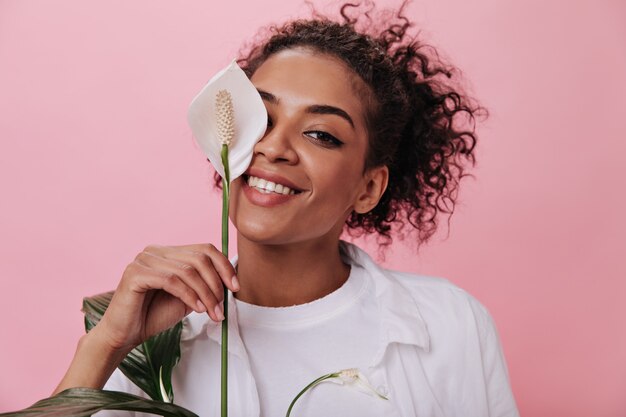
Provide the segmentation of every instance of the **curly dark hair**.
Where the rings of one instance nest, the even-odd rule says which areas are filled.
[[[245,49],[238,62],[249,78],[269,56],[285,49],[303,47],[342,59],[369,87],[366,120],[369,136],[369,145],[364,169],[386,164],[389,170],[388,186],[377,206],[369,212],[362,214],[354,212],[348,217],[344,230],[352,237],[377,232],[381,246],[391,244],[393,231],[403,240],[406,221],[418,232],[418,247],[436,233],[439,213],[448,213],[448,225],[457,200],[459,181],[466,175],[466,164],[475,165],[475,115],[487,115],[487,111],[464,93],[453,78],[456,68],[443,62],[435,48],[408,34],[408,30],[413,24],[402,14],[408,2],[405,0],[396,12],[378,15],[378,19],[373,17],[373,4],[345,4],[340,8],[341,22],[337,22],[314,11],[313,19],[300,19],[264,29],[270,34]],[[216,172],[215,185],[221,187],[221,179]],[[383,25],[382,29],[375,28],[378,21]]]

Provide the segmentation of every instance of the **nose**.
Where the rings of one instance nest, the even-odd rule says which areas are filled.
[[[253,151],[255,156],[263,155],[269,161],[274,163],[283,162],[294,164],[298,162],[298,154],[292,146],[291,138],[293,137],[293,132],[290,132],[286,126],[273,125],[275,126],[268,126],[265,134],[261,140],[255,144]]]

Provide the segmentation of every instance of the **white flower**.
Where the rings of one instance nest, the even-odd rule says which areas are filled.
[[[327,381],[343,385],[353,386],[360,391],[370,395],[373,393],[382,399],[387,400],[389,399],[373,388],[365,376],[356,368],[349,368],[341,371],[323,375],[310,383],[300,391],[292,401],[286,413],[286,417],[290,417],[291,413],[295,404],[300,397],[309,390],[322,383]]]
[[[369,395],[374,394],[383,399],[387,400],[387,398],[376,390],[369,382],[363,373],[358,368],[348,368],[350,369],[345,369],[336,373],[336,377],[327,379],[327,381],[343,385],[343,384],[356,387],[360,391]]]
[[[228,147],[228,159],[231,181],[243,174],[251,162],[254,145],[262,138],[267,126],[267,113],[261,97],[254,86],[240,67],[233,61],[226,67],[213,76],[191,103],[188,112],[188,122],[199,145],[219,174],[224,178],[225,174],[221,159],[221,153],[223,141]],[[224,104],[224,96],[230,94],[231,118],[225,117],[223,108],[228,109],[228,100]],[[220,94],[221,105],[215,102]],[[223,137],[225,131],[229,134],[228,138]],[[223,114],[218,118],[219,111]]]

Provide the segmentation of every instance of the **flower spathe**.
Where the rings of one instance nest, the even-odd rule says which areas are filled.
[[[360,391],[369,395],[374,394],[380,398],[387,400],[387,398],[376,390],[369,382],[363,373],[358,368],[352,368],[348,369],[345,369],[335,374],[336,378],[329,378],[327,381],[343,385],[344,384],[353,386]]]
[[[252,158],[254,145],[262,138],[267,126],[267,113],[261,97],[257,90],[234,59],[228,66],[213,76],[193,100],[188,109],[188,122],[198,144],[221,177],[225,178],[224,166],[221,159],[223,126],[220,127],[216,99],[222,90],[229,93],[234,117],[228,148],[228,162],[231,181],[243,174],[250,164]]]
[[[375,394],[379,398],[386,400],[388,400],[388,398],[380,393],[374,388],[371,385],[363,373],[358,368],[350,368],[335,372],[326,374],[314,380],[301,390],[292,401],[286,413],[286,417],[290,417],[294,406],[297,401],[304,393],[325,381],[331,382],[342,385],[352,386],[356,388],[360,391],[369,395]]]

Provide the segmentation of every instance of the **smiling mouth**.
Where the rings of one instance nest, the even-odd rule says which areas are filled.
[[[294,189],[282,184],[266,180],[262,178],[244,174],[243,178],[249,187],[253,188],[260,192],[264,194],[274,194],[291,195],[300,194],[302,191]]]

